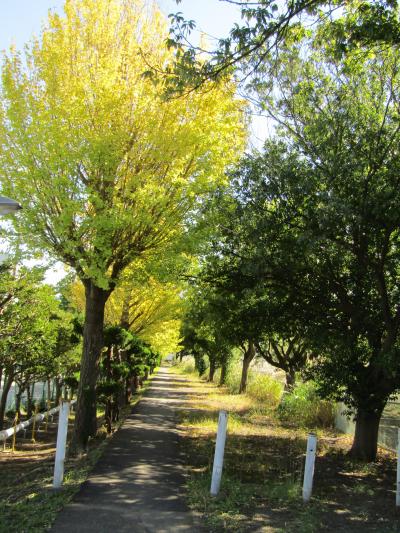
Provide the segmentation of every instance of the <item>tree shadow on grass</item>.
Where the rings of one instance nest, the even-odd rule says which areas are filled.
[[[313,497],[309,504],[302,504],[301,489],[304,461],[305,439],[289,437],[285,435],[270,436],[250,435],[228,435],[227,440],[221,493],[217,499],[213,499],[208,495],[214,448],[214,440],[206,436],[189,437],[185,438],[185,448],[192,470],[192,492],[197,492],[205,507],[207,519],[216,531],[272,531],[299,532],[303,531],[386,532],[400,531],[400,519],[395,507],[395,464],[393,459],[385,457],[375,464],[368,466],[352,462],[343,453],[329,453],[316,457]]]

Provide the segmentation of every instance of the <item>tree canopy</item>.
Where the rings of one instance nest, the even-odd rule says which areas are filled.
[[[267,142],[262,153],[248,157],[237,171],[233,191],[237,208],[228,212],[223,228],[223,238],[217,241],[216,263],[217,283],[254,291],[261,286],[267,293],[278,296],[282,306],[287,301],[286,318],[290,329],[296,328],[311,349],[313,356],[309,372],[318,380],[322,394],[345,402],[355,414],[357,427],[352,453],[362,459],[372,459],[376,456],[377,434],[380,416],[389,397],[399,388],[399,340],[400,313],[398,302],[399,230],[398,197],[399,156],[397,148],[399,140],[398,111],[398,53],[392,48],[369,54],[348,53],[345,60],[337,58],[329,40],[321,41],[319,29],[307,44],[307,56],[301,43],[281,50],[280,60],[266,65],[264,72],[275,71],[275,78],[265,77],[265,83],[259,86],[259,96],[267,112],[277,125],[274,140]]]

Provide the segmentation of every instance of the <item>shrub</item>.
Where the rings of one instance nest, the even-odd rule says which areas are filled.
[[[235,394],[239,392],[241,377],[242,368],[240,363],[230,365],[227,377],[225,384],[231,393]]]
[[[15,409],[8,409],[5,414],[6,416],[9,421],[13,421],[15,418],[16,413]]]
[[[195,361],[193,357],[186,357],[181,361],[176,363],[175,365],[179,373],[186,374],[193,374],[197,373],[196,370],[195,365]]]
[[[247,388],[247,394],[258,401],[264,403],[269,407],[274,408],[278,406],[282,396],[283,390],[283,384],[267,374],[255,373],[250,373]]]
[[[321,399],[317,393],[315,383],[311,382],[300,383],[296,385],[292,392],[284,394],[278,409],[278,415],[281,421],[298,426],[309,427],[331,427],[334,423],[335,410],[333,402]]]
[[[204,357],[198,357],[196,358],[195,359],[195,367],[198,372],[199,376],[201,376],[205,373],[207,369],[207,365],[205,361]]]

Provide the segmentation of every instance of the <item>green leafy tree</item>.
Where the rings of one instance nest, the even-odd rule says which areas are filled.
[[[263,228],[265,209],[265,196],[262,190],[258,191],[257,173],[253,158],[249,157],[237,171],[232,173],[230,187],[216,194],[205,214],[205,218],[214,229],[207,247],[203,250],[201,270],[196,278],[196,284],[198,288],[197,300],[206,300],[208,309],[212,310],[212,321],[218,329],[222,337],[243,353],[242,374],[239,392],[245,392],[249,367],[256,355],[263,357],[270,364],[286,373],[286,388],[293,388],[296,372],[304,368],[310,349],[305,339],[306,330],[300,320],[296,318],[293,299],[284,284],[272,286],[269,279],[260,268],[264,259],[264,242],[258,229]]]
[[[205,369],[203,362],[205,356],[209,362],[209,373],[208,377],[209,381],[213,381],[215,372],[219,368],[221,368],[220,381],[220,385],[224,384],[226,380],[229,365],[232,358],[232,350],[233,346],[229,339],[224,333],[222,326],[225,317],[220,313],[220,309],[215,304],[215,296],[211,288],[204,285],[198,285],[192,287],[188,296],[187,311],[183,318],[183,322],[181,332],[183,349],[182,356],[186,353],[194,356],[196,361],[196,366],[200,375],[204,373]]]
[[[4,379],[2,395],[0,402],[0,427],[3,425],[7,396],[13,382],[17,384],[16,405],[16,411],[20,411],[22,393],[29,390],[30,385],[36,381],[43,380],[54,377],[63,365],[57,346],[60,323],[67,318],[61,312],[54,291],[51,287],[42,284],[43,274],[42,269],[29,269],[21,267],[4,271],[4,266],[0,282],[3,301],[3,307],[0,316],[0,366]],[[29,405],[28,411],[32,410]]]
[[[312,363],[312,373],[319,381],[321,392],[345,403],[355,412],[356,431],[351,453],[359,459],[373,460],[376,456],[378,427],[382,411],[389,397],[399,389],[399,340],[400,312],[398,304],[399,230],[398,194],[399,158],[398,96],[399,80],[397,55],[391,48],[371,56],[349,55],[342,63],[331,53],[334,48],[322,44],[318,34],[306,58],[301,47],[290,47],[281,57],[278,74],[279,91],[266,100],[266,107],[280,125],[277,134],[279,141],[267,144],[263,157],[250,159],[242,170],[243,175],[251,176],[253,181],[249,196],[255,215],[241,239],[243,261],[240,267],[250,282],[262,277],[277,289],[283,286],[288,291],[297,319],[303,323],[304,336],[318,356]]]

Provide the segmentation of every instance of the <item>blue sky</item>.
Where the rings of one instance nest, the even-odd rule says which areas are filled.
[[[8,49],[11,44],[15,44],[18,49],[22,49],[25,42],[29,40],[32,34],[39,34],[43,22],[46,18],[49,9],[54,9],[62,14],[63,0],[0,0],[0,50]],[[216,37],[222,37],[227,35],[234,22],[240,20],[240,15],[237,7],[228,4],[220,0],[183,0],[178,6],[174,0],[158,0],[159,5],[166,15],[172,12],[182,11],[187,18],[196,20],[199,29]]]

